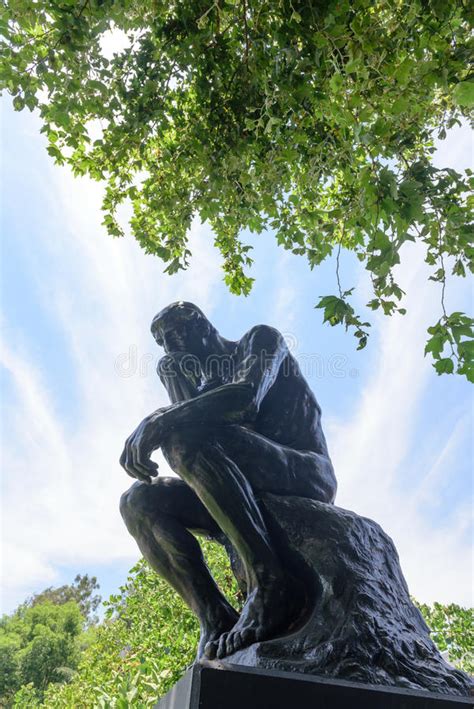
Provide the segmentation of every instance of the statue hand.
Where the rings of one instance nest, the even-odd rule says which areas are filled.
[[[157,412],[145,418],[126,441],[124,449],[120,459],[120,463],[128,475],[144,482],[150,483],[153,477],[158,476],[158,465],[150,459],[151,453],[158,447],[161,436],[162,424],[161,426],[162,418]]]

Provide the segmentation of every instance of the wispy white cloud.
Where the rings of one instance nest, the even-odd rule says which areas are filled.
[[[69,229],[53,238],[39,226],[37,237],[49,262],[47,276],[42,269],[34,288],[57,324],[66,343],[78,392],[73,424],[62,419],[57,406],[57,396],[42,367],[22,345],[22,339],[3,347],[1,357],[14,393],[5,404],[9,437],[4,442],[4,514],[3,525],[5,606],[9,608],[30,593],[55,581],[60,564],[106,563],[136,558],[136,547],[122,523],[116,505],[121,492],[130,483],[116,462],[125,438],[146,413],[166,401],[149,361],[158,354],[147,331],[156,310],[174,299],[194,300],[212,316],[221,277],[218,261],[208,230],[196,224],[192,229],[193,265],[185,276],[164,277],[161,262],[143,254],[133,239],[111,240],[100,226],[100,188],[84,180],[74,180],[65,169],[52,168],[46,179],[49,187],[43,210]],[[325,421],[340,485],[338,503],[377,520],[395,539],[412,592],[421,599],[469,602],[470,576],[470,552],[466,535],[470,518],[469,500],[456,501],[448,523],[432,519],[427,509],[442,502],[444,476],[453,474],[459,450],[467,438],[467,413],[461,406],[459,419],[444,442],[432,435],[427,443],[432,455],[421,464],[416,436],[425,417],[423,401],[432,378],[431,364],[422,357],[426,327],[439,317],[439,294],[436,284],[428,284],[421,254],[409,244],[409,255],[399,275],[401,284],[410,293],[407,316],[381,319],[377,324],[378,341],[371,343],[373,372],[361,382],[357,402],[344,419]],[[305,293],[293,284],[288,254],[281,255],[274,293],[274,308],[267,316],[283,329],[298,329],[297,313]],[[467,298],[463,284],[448,290],[450,310]],[[130,353],[137,358],[124,377],[117,369],[117,357]],[[133,368],[142,364],[142,375]]]
[[[74,428],[60,417],[54,392],[49,390],[41,367],[18,341],[15,345],[2,344],[1,361],[14,394],[5,402],[9,436],[4,442],[3,569],[4,602],[7,609],[28,594],[55,581],[58,565],[80,563],[105,563],[138,557],[137,550],[118,513],[118,498],[131,482],[117,463],[125,438],[144,416],[166,400],[154,370],[154,361],[159,354],[149,332],[151,317],[162,307],[177,298],[195,301],[212,314],[215,290],[221,279],[219,264],[206,229],[198,224],[192,225],[193,264],[186,276],[163,276],[163,263],[143,254],[134,239],[111,240],[100,225],[101,188],[86,180],[74,180],[67,170],[51,167],[48,177],[50,197],[44,208],[47,215],[52,209],[59,224],[69,224],[67,231],[55,237],[38,229],[42,253],[48,263],[47,278],[43,269],[38,269],[36,292],[64,337],[72,364],[78,397]],[[129,353],[135,357],[125,375],[116,358]]]
[[[461,172],[468,168],[472,169],[473,165],[473,157],[474,139],[471,127],[467,121],[463,121],[462,126],[456,126],[449,130],[446,140],[437,140],[435,144],[436,151],[433,157],[433,163],[437,168],[450,167]]]
[[[471,597],[471,578],[470,549],[467,534],[469,522],[469,502],[457,502],[455,523],[432,518],[426,503],[427,496],[442,504],[443,487],[438,483],[443,477],[457,474],[452,468],[455,446],[467,440],[466,411],[456,424],[447,443],[432,436],[429,442],[435,461],[431,467],[415,467],[421,460],[416,438],[421,430],[425,436],[423,421],[427,416],[422,407],[428,384],[434,380],[430,360],[423,357],[426,328],[438,318],[440,305],[436,286],[427,280],[428,272],[419,249],[412,247],[397,274],[401,286],[408,294],[406,301],[407,316],[380,317],[377,322],[378,341],[372,343],[372,373],[365,382],[356,405],[345,420],[330,420],[328,426],[333,458],[340,483],[337,503],[378,521],[395,540],[411,591],[420,600],[470,603]],[[465,285],[451,284],[452,301],[467,299]]]
[[[470,431],[470,424],[472,424],[472,412],[467,411],[456,421],[448,439],[438,441],[433,451],[434,455],[431,463],[427,466],[425,475],[407,501],[409,506],[422,509],[432,505],[438,501],[440,493],[445,486],[446,480],[450,480],[450,475],[456,475],[456,467],[459,450],[461,450],[464,442],[469,439]],[[466,501],[469,506],[471,502],[468,495]]]
[[[298,291],[293,278],[291,267],[291,257],[290,253],[281,249],[279,255],[275,268],[275,294],[274,303],[271,315],[272,321],[276,323],[278,327],[284,331],[294,330],[296,322],[298,306]]]

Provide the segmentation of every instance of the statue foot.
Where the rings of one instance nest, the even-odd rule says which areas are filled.
[[[285,631],[297,614],[295,599],[300,599],[299,586],[295,588],[285,579],[277,578],[266,584],[262,584],[252,591],[248,597],[239,619],[231,629],[222,633],[219,637],[209,640],[203,653],[206,659],[221,659],[255,643],[274,637],[280,631]]]
[[[206,646],[218,640],[224,634],[235,626],[239,618],[238,614],[230,605],[229,608],[221,609],[218,613],[214,613],[212,619],[201,626],[201,633],[196,658],[196,660],[207,659],[205,652]]]

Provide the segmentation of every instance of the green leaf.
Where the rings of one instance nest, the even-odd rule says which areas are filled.
[[[451,358],[442,358],[434,363],[434,367],[438,375],[445,374],[443,373],[452,374],[454,371],[454,364]]]
[[[474,104],[474,81],[463,81],[456,84],[453,92],[453,96],[456,103],[460,106],[468,108],[472,107]]]
[[[347,74],[356,73],[360,70],[363,65],[360,59],[353,59],[349,61],[348,61],[345,66],[345,71]]]
[[[452,272],[453,274],[461,277],[465,277],[466,275],[464,265],[461,259],[458,259],[454,265],[453,268]]]
[[[16,112],[17,111],[22,111],[25,106],[25,102],[23,97],[18,95],[14,97],[13,102],[13,106]]]
[[[339,73],[335,73],[332,77],[329,82],[329,86],[331,90],[336,95],[344,84],[344,80],[341,74]]]
[[[474,364],[471,362],[464,362],[458,367],[457,372],[458,374],[466,376],[469,382],[474,383]]]
[[[392,105],[392,113],[396,115],[402,114],[402,113],[406,112],[409,106],[409,99],[405,97],[401,96],[394,101]]]
[[[425,355],[431,352],[436,359],[441,355],[447,341],[446,337],[440,334],[436,334],[427,341],[425,348]]]
[[[470,361],[474,361],[474,340],[466,340],[458,343],[458,352],[462,358]]]

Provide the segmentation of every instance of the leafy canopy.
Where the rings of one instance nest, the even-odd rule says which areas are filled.
[[[474,676],[474,610],[470,608],[464,608],[454,604],[445,605],[435,602],[432,607],[426,604],[417,604],[431,630],[433,639],[441,651],[448,651],[450,662]]]
[[[82,631],[84,619],[76,602],[71,600],[61,605],[56,605],[49,601],[29,607],[24,603],[10,616],[3,616],[0,620],[0,701],[5,701],[24,684],[31,684],[40,696],[49,684],[67,680],[77,665],[79,658],[79,649],[78,638]]]
[[[89,625],[97,623],[98,618],[95,613],[101,602],[101,596],[94,592],[100,587],[95,576],[77,574],[72,584],[68,584],[58,587],[49,587],[39,593],[34,595],[26,601],[26,606],[32,606],[41,605],[47,602],[57,605],[61,605],[70,601],[74,601],[78,604],[81,614]]]
[[[19,674],[18,646],[25,643],[31,632],[33,614],[56,633],[65,627],[66,609],[73,607],[72,601],[58,607],[54,613],[49,601],[32,608],[23,604],[11,617],[4,617],[0,625],[0,676],[1,682],[0,701],[9,706],[61,708],[80,707],[95,707],[127,709],[131,706],[150,707],[177,681],[194,658],[199,636],[199,626],[196,618],[170,586],[142,560],[131,571],[126,583],[106,602],[107,618],[101,623],[76,638],[81,655],[69,661],[69,668],[78,668],[67,675],[63,664],[60,673],[47,674],[52,663],[46,664],[34,683],[31,674]],[[433,638],[442,650],[448,649],[450,661],[460,668],[470,672],[474,670],[473,638],[474,609],[466,609],[453,604],[446,606],[436,603],[432,606],[418,605],[433,632]],[[205,539],[202,545],[206,560],[219,586],[237,609],[243,601],[223,547]],[[16,643],[16,654],[9,650]],[[62,655],[55,662],[66,660]]]
[[[51,685],[44,698],[43,706],[68,709],[76,706],[113,707],[127,709],[131,706],[154,707],[157,699],[170,689],[193,661],[199,637],[199,628],[196,618],[172,589],[142,560],[131,571],[126,584],[109,601],[109,619],[98,630],[95,640],[84,653],[77,672],[69,684]],[[448,649],[451,662],[461,669],[472,672],[474,659],[472,637],[474,609],[465,609],[453,604],[444,607],[436,603],[434,607],[422,605],[420,609],[434,631],[434,639],[442,649]],[[242,605],[242,599],[223,548],[215,543],[204,541],[203,548],[206,559],[219,585],[236,609]]]
[[[245,271],[251,263],[251,247],[238,237],[244,229],[257,234],[270,227],[281,246],[307,258],[311,268],[342,248],[354,251],[371,275],[374,294],[368,305],[389,315],[405,312],[399,303],[404,294],[393,277],[401,258],[409,259],[416,241],[433,268],[431,278],[441,284],[440,320],[431,327],[426,351],[434,357],[437,373],[459,372],[474,381],[473,320],[462,313],[448,313],[443,302],[447,274],[462,276],[473,269],[471,176],[431,165],[434,138],[445,138],[446,131],[467,115],[474,102],[474,80],[469,68],[471,11],[465,0],[196,0],[127,2],[119,0],[11,0],[3,11],[0,29],[4,35],[1,86],[12,93],[15,109],[39,107],[49,152],[58,163],[68,163],[74,171],[106,182],[104,224],[113,237],[123,233],[116,216],[119,204],[132,202],[131,230],[145,250],[162,258],[169,274],[186,267],[191,253],[187,233],[195,216],[210,224],[223,259],[225,280],[232,292],[248,294],[253,281]],[[353,328],[361,349],[365,346],[369,327],[350,305],[351,290],[342,290],[337,266],[338,293],[320,300],[326,322]],[[104,48],[118,36],[126,36],[126,46],[107,57]]]
[[[129,708],[134,707],[155,707],[158,698],[167,692],[178,680],[185,670],[194,660],[199,637],[199,626],[196,618],[173,589],[149,567],[142,559],[131,571],[127,582],[108,600],[108,619],[98,628],[95,640],[85,651],[77,672],[69,684],[51,685],[45,696],[42,706],[68,709],[77,706]],[[236,608],[242,601],[223,547],[205,540],[202,545],[207,562],[220,587]]]
[[[61,683],[69,681],[77,666],[82,650],[94,636],[94,626],[98,620],[95,613],[102,598],[94,592],[100,587],[95,576],[77,574],[73,583],[54,588],[50,587],[30,597],[10,615],[0,617],[0,706],[7,704],[13,695],[18,706],[30,706],[35,698],[39,701],[50,684]]]

